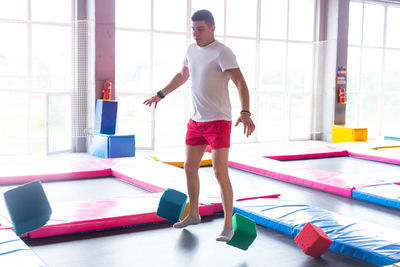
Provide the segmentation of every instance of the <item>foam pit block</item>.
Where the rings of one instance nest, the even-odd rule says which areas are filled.
[[[188,202],[187,201],[183,212],[179,220],[180,221],[181,221],[187,217],[189,213],[190,209],[190,203]]]
[[[232,221],[234,234],[231,240],[227,242],[227,244],[238,248],[243,250],[247,250],[251,244],[252,244],[255,239],[257,235],[255,222],[247,217],[237,213],[236,212],[233,216]]]
[[[93,140],[91,146],[91,154],[98,157],[105,158],[133,157],[135,156],[135,135],[110,135],[97,133],[93,133]]]
[[[187,199],[187,195],[179,191],[169,188],[164,191],[164,192],[160,199],[158,208],[156,214],[158,216],[168,220],[172,222],[178,222],[185,208]]]
[[[367,128],[352,128],[346,127],[343,125],[334,125],[332,129],[332,143],[347,142],[367,141],[367,138],[368,132]]]
[[[40,181],[36,180],[22,185],[8,191],[4,193],[4,198],[11,219],[15,233],[19,236],[28,232],[30,232],[39,228],[46,224],[50,218],[52,211],[48,200]]]
[[[94,132],[105,134],[115,134],[117,114],[117,110],[118,102],[114,101],[106,101],[99,99],[98,99],[96,103],[95,116],[95,123]]]
[[[327,251],[333,242],[325,232],[320,228],[308,222],[302,229],[299,233],[294,239],[297,244],[302,250],[305,254],[315,258],[318,258]]]

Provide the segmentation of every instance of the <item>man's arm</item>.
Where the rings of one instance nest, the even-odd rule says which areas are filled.
[[[161,90],[160,89],[161,96],[165,96],[164,97],[170,93],[178,88],[188,80],[189,76],[189,74],[188,67],[184,66],[180,72],[176,74],[168,84],[168,85]],[[155,108],[157,107],[157,103],[162,99],[157,93],[156,95],[144,101],[143,104],[150,106],[151,106],[153,102],[155,104]]]
[[[241,122],[244,126],[244,133],[247,137],[251,135],[255,129],[255,126],[251,118],[250,107],[250,103],[249,105],[250,100],[249,91],[245,80],[241,72],[240,68],[230,69],[226,70],[230,78],[237,87],[241,104],[242,111],[235,125],[236,126]]]

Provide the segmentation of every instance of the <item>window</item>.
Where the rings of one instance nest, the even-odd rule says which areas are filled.
[[[266,0],[252,0],[248,1],[234,0],[180,0],[166,1],[160,0],[144,1],[116,0],[116,78],[117,98],[120,103],[118,115],[118,130],[130,130],[137,133],[137,146],[143,148],[184,145],[184,138],[187,120],[190,116],[191,104],[189,82],[159,103],[155,111],[143,106],[142,102],[166,85],[181,68],[187,46],[193,42],[190,24],[190,17],[195,10],[208,9],[213,13],[216,24],[216,39],[228,45],[235,53],[249,87],[251,98],[251,110],[257,126],[255,134],[249,138],[244,137],[240,127],[233,128],[231,142],[235,143],[297,139],[310,139],[311,129],[312,96],[314,75],[314,40],[315,0],[284,0],[280,1]],[[230,82],[233,121],[241,109],[236,87]],[[173,15],[167,10],[174,10]],[[189,12],[187,4],[191,7]]]
[[[26,0],[16,0],[0,4],[0,36],[8,36],[0,41],[0,92],[5,100],[0,107],[1,114],[7,114],[0,118],[0,154],[8,155],[13,154],[54,152],[62,150],[71,150],[71,109],[73,46],[73,18],[72,13],[74,0],[44,0],[40,1]]]
[[[398,105],[396,101],[400,96],[400,40],[397,32],[399,23],[400,6],[388,3],[351,1],[349,15],[348,78],[348,101],[346,113],[346,123],[360,127],[367,127],[369,131],[369,137],[374,138],[385,135],[398,134],[399,130],[399,124],[394,115],[398,110]]]

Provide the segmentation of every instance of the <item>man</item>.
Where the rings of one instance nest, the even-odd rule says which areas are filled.
[[[155,108],[160,100],[186,82],[191,77],[193,113],[187,125],[186,142],[186,159],[184,167],[186,175],[190,206],[189,214],[183,221],[173,224],[176,229],[200,223],[202,219],[199,215],[199,193],[200,187],[198,171],[204,153],[208,144],[212,147],[212,160],[214,172],[220,186],[222,202],[224,211],[224,228],[216,241],[230,241],[233,235],[232,225],[233,205],[233,192],[228,173],[228,158],[232,120],[228,86],[229,78],[233,81],[238,90],[242,109],[235,125],[243,123],[244,133],[247,137],[251,135],[255,128],[249,109],[249,91],[234,55],[230,49],[215,39],[214,34],[215,28],[213,15],[207,10],[198,10],[192,16],[192,24],[193,36],[196,43],[189,46],[184,62],[182,70],[172,78],[169,84],[154,96],[146,100],[144,104],[150,106],[154,103]]]

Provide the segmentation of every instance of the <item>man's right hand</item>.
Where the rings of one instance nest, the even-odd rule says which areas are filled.
[[[157,103],[162,99],[156,95],[155,95],[150,98],[144,101],[143,104],[144,104],[150,107],[154,102],[154,108],[158,107],[157,106]]]

